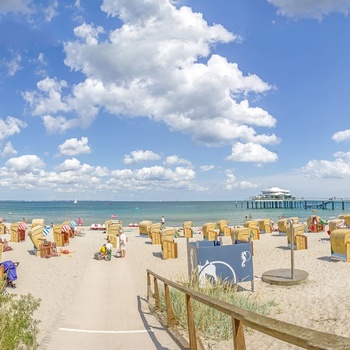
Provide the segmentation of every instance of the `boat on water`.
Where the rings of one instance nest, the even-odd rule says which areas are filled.
[[[74,201],[74,204],[77,204],[78,202],[76,198]]]

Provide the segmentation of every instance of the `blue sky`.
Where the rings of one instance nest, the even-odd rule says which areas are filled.
[[[350,34],[350,0],[253,0],[249,1],[215,0],[189,0],[179,1],[157,0],[49,1],[14,0],[0,3],[0,198],[24,200],[90,200],[236,200],[248,198],[274,186],[289,190],[297,197],[320,198],[333,197],[349,198],[350,162],[349,138],[350,44],[346,36]]]

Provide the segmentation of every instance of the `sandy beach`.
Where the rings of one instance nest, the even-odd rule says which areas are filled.
[[[348,324],[350,320],[350,301],[346,294],[350,272],[349,264],[342,261],[334,261],[330,259],[330,242],[324,239],[330,238],[326,232],[314,233],[306,233],[308,240],[308,249],[295,251],[295,268],[308,272],[309,277],[306,283],[299,285],[286,287],[267,284],[261,280],[262,274],[269,270],[281,268],[290,268],[290,251],[287,247],[287,238],[275,232],[271,234],[260,234],[260,240],[254,240],[254,255],[253,259],[255,292],[247,291],[241,292],[252,294],[260,300],[275,300],[276,306],[271,309],[270,317],[321,331],[349,337]],[[83,227],[86,236],[73,238],[65,249],[71,253],[47,259],[31,255],[32,244],[29,238],[20,243],[9,242],[13,250],[3,253],[2,260],[12,260],[20,263],[17,269],[18,277],[16,289],[8,289],[12,293],[25,294],[29,293],[42,300],[40,308],[35,315],[36,319],[41,320],[39,342],[43,344],[48,340],[55,329],[64,311],[73,301],[82,280],[87,266],[93,255],[106,240],[106,234],[102,231],[91,231],[89,227]],[[160,245],[152,245],[150,239],[143,235],[140,236],[138,228],[125,227],[126,234],[129,239],[126,258],[131,268],[133,276],[137,282],[137,291],[141,297],[146,298],[146,268],[150,269],[159,274],[173,280],[178,276],[187,276],[186,239],[176,238],[178,245],[178,259],[161,260]],[[298,348],[253,331],[247,331],[246,341],[248,349],[291,349]],[[232,341],[217,343],[209,342],[213,349],[232,349]],[[53,242],[52,231],[46,238]],[[112,263],[118,264],[118,258],[112,257]],[[10,235],[6,234],[1,237],[10,240]],[[195,239],[201,239],[201,234],[195,234]]]

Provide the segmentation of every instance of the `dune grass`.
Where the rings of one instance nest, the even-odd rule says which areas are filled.
[[[38,325],[39,321],[35,320],[33,316],[34,311],[37,310],[40,304],[40,299],[36,299],[31,295],[16,296],[12,294],[0,293],[0,350],[32,350],[38,348],[37,337],[39,332]]]
[[[259,314],[268,315],[270,308],[276,305],[274,301],[259,301],[257,294],[252,293],[238,292],[237,285],[233,285],[224,281],[220,281],[213,285],[209,283],[205,286],[201,287],[194,281],[187,282],[181,279],[178,283],[211,297]],[[193,300],[192,307],[196,328],[206,339],[217,341],[227,340],[232,338],[232,322],[230,317],[208,306]],[[177,319],[179,326],[185,329],[187,328],[187,310],[186,312],[185,294],[171,287],[170,292],[173,310]],[[160,297],[161,312],[165,312],[165,298],[164,291],[160,290]]]

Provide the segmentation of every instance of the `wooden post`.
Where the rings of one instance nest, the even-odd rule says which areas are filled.
[[[151,295],[151,279],[150,274],[147,270],[147,302],[149,302],[149,299]]]
[[[170,292],[168,284],[164,284],[165,292],[166,314],[167,312],[167,326],[170,327],[176,325],[176,318],[172,308],[172,304]]]
[[[190,349],[193,350],[197,350],[196,333],[195,326],[192,309],[190,296],[186,294],[186,301],[187,317],[188,327],[189,339]]]
[[[159,309],[160,307],[160,299],[158,286],[158,282],[156,277],[154,277],[154,293],[155,305],[155,309]]]
[[[235,317],[231,317],[232,321],[233,339],[234,350],[246,350],[246,347],[244,333],[244,327],[243,323],[239,320],[234,318]]]

